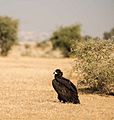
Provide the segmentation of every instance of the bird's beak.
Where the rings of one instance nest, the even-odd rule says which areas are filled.
[[[58,73],[56,72],[52,73],[55,75]]]

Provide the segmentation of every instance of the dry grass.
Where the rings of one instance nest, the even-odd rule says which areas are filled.
[[[56,94],[54,91],[52,87],[51,82],[53,78],[52,74],[55,68],[60,68],[65,72],[64,76],[69,76],[69,72],[72,66],[71,67],[72,60],[68,59],[48,59],[34,58],[36,59],[30,58],[22,58],[19,57],[15,58],[0,58],[0,120],[114,120],[114,97],[109,96],[89,95],[80,95],[79,94],[81,103],[80,105],[68,104],[63,104],[57,101]],[[76,79],[74,83],[76,84]]]
[[[30,57],[38,57],[42,58],[40,57],[45,58],[62,58],[63,56],[60,50],[59,49],[55,50],[52,49],[52,45],[50,41],[46,41],[44,42],[39,43],[31,42],[26,42],[18,43],[18,44],[13,46],[12,49],[8,55],[8,56],[13,57],[15,56],[20,57],[18,56],[23,57],[23,56]]]

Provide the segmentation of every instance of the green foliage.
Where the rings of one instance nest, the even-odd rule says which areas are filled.
[[[29,49],[31,47],[30,44],[25,43],[27,44],[24,45],[25,49]]]
[[[106,40],[110,39],[111,38],[111,34],[108,32],[104,32],[103,36],[105,37],[102,37]]]
[[[91,40],[93,38],[89,35],[86,35],[82,38],[87,41],[87,40]]]
[[[52,43],[53,47],[53,49],[55,49],[59,48],[62,52],[65,57],[69,57],[71,51],[71,47],[73,40],[80,40],[81,38],[81,33],[80,35],[81,30],[80,25],[72,25],[70,26],[64,27],[60,27],[59,29],[54,32],[53,33],[52,37],[50,39]]]
[[[47,39],[46,41],[44,41],[36,43],[36,47],[39,48],[43,48],[44,49],[49,46],[49,43]]]
[[[109,31],[111,32],[104,32],[103,37],[103,38],[107,40],[110,39],[114,40],[114,28],[113,28]]]
[[[0,20],[0,55],[5,56],[7,55],[12,46],[15,42],[17,38],[18,23],[18,21],[13,19],[9,17],[2,17],[1,15]]]
[[[78,84],[79,85],[81,85],[83,82],[83,85],[88,86],[93,91],[98,91],[102,93],[111,93],[114,89],[114,41],[109,41],[101,40],[99,41],[91,40],[89,41],[85,41],[77,42],[74,47],[73,49],[77,59],[76,60],[76,64],[75,69],[83,74],[83,80],[80,80]]]

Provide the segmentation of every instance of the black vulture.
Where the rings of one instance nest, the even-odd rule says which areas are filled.
[[[77,104],[81,104],[80,103],[78,96],[78,93],[76,88],[74,84],[69,80],[63,77],[62,78],[63,73],[60,69],[56,69],[54,73],[54,78],[56,78],[52,80],[52,83],[53,87],[55,90],[57,92],[59,101],[65,103],[65,102]]]

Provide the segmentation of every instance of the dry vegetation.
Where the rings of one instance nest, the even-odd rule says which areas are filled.
[[[11,50],[9,55],[7,56],[10,56],[15,57],[13,56],[21,57],[19,56],[24,57],[28,57],[26,56],[33,57],[40,57],[45,58],[43,57],[48,58],[54,58],[54,57],[58,58],[63,57],[63,56],[60,51],[61,50],[54,50],[52,49],[52,45],[50,41],[44,41],[39,43],[33,42],[22,42],[21,44],[21,42],[16,45],[13,46],[12,50]]]
[[[103,96],[95,95],[87,94],[89,95],[83,94],[79,94],[81,103],[80,105],[68,104],[63,104],[58,101],[56,97],[56,94],[53,89],[51,83],[53,76],[52,74],[56,67],[57,68],[61,68],[64,72],[64,76],[68,78],[69,78],[69,73],[72,67],[72,64],[73,60],[69,59],[57,59],[35,58],[22,58],[17,56],[14,58],[10,57],[6,58],[0,58],[0,120],[114,120],[114,97],[112,96]],[[72,80],[76,85],[76,78]]]

